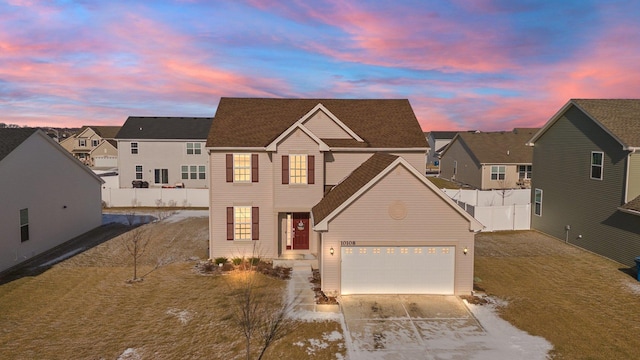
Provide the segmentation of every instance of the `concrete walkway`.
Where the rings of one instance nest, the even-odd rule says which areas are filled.
[[[301,262],[294,262],[292,269],[291,278],[289,285],[289,299],[295,299],[293,311],[295,312],[306,311],[315,311],[315,296],[310,279],[312,276],[312,269],[310,264]]]

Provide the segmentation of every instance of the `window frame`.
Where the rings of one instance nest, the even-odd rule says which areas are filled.
[[[130,150],[131,154],[138,154],[139,152],[139,147],[138,142],[131,142],[130,145]]]
[[[506,166],[504,165],[491,165],[490,179],[493,181],[502,181],[506,179]],[[500,175],[502,175],[502,178],[500,178]],[[496,171],[493,170],[495,169]],[[495,174],[495,179],[494,177]]]
[[[92,147],[96,147],[100,144],[100,140],[98,139],[91,139],[91,145]]]
[[[289,154],[288,161],[289,159],[289,184],[294,185],[304,185],[308,184],[308,155],[304,154]],[[304,160],[304,165],[303,163],[301,160]]]
[[[136,180],[143,180],[143,166],[141,165],[135,165],[134,171],[135,175],[136,176],[134,176]]]
[[[603,180],[604,164],[604,152],[602,151],[591,151],[591,155],[590,160],[591,163],[590,168],[590,179],[597,180]],[[594,155],[597,155],[596,154],[600,155],[600,164],[596,164],[594,161],[595,160]],[[599,169],[599,177],[594,177],[594,171],[595,169]]]
[[[158,169],[154,169],[154,184],[161,184],[159,185],[165,184],[169,184],[169,180],[168,169],[164,168],[156,168]]]
[[[532,174],[532,165],[518,165],[519,180],[520,179],[529,179],[530,181]],[[524,170],[521,169],[524,168]],[[524,175],[524,176],[521,175],[525,174]]]
[[[543,190],[538,188],[537,188],[534,191],[534,215],[542,217],[542,214],[543,192]]]
[[[78,146],[81,147],[87,147],[87,141],[86,143],[87,139],[85,138],[78,138]]]
[[[232,162],[233,170],[233,183],[248,183],[252,182],[252,154],[248,153],[234,153]]]
[[[28,241],[30,237],[29,230],[29,219],[28,208],[24,208],[19,210],[19,216],[20,232],[21,242],[23,242]]]
[[[226,223],[227,241],[240,241],[245,242],[259,240],[259,207],[249,206],[235,206],[226,208]],[[236,221],[238,217],[238,209],[248,210],[248,216],[245,210],[244,216],[239,219],[245,220],[240,222]],[[240,230],[239,227],[243,227]],[[239,234],[243,236],[238,236]]]
[[[202,153],[202,148],[201,143],[195,142],[189,142],[187,143],[186,144],[186,154],[189,155],[201,155]]]

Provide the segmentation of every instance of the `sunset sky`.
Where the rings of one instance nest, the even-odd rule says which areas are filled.
[[[307,0],[151,1],[69,1],[9,0],[0,3],[0,123],[34,126],[121,125],[128,116],[214,116],[220,97],[391,98],[408,98],[424,131],[476,129],[487,131],[540,126],[571,98],[640,98],[640,1],[606,1],[573,0],[553,1],[515,0],[391,1]]]

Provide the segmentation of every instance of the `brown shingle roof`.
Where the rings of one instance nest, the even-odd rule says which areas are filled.
[[[39,129],[33,128],[0,128],[0,161],[3,159],[36,131]]]
[[[636,212],[640,214],[640,196],[639,196],[634,199],[621,206],[622,209],[629,210],[633,212]]]
[[[572,102],[596,120],[606,128],[626,146],[633,147],[640,147],[640,99],[571,99]]]
[[[207,147],[264,147],[268,145],[314,107],[320,103],[365,141],[365,146],[372,148],[427,148],[428,144],[408,100],[404,99],[292,99],[270,98],[221,98],[207,142]],[[352,142],[345,142],[345,147],[363,146]]]
[[[526,142],[540,129],[534,128],[517,128],[510,132],[482,132],[478,133],[462,132],[458,133],[457,141],[460,141],[476,159],[479,164],[527,164],[532,163],[533,151],[532,147],[526,146]]]
[[[319,203],[312,208],[313,218],[315,224],[323,220],[359,190],[367,184],[376,176],[379,174],[399,157],[385,153],[375,153],[357,168],[340,183],[330,190]]]

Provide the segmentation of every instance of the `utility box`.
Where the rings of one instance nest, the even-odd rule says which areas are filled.
[[[639,256],[635,258],[636,267],[637,275],[637,280],[640,281],[640,256]]]

